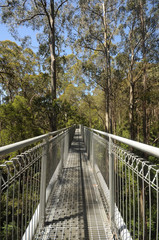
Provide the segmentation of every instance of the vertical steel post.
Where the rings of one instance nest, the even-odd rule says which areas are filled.
[[[43,147],[42,158],[41,173],[41,177],[40,194],[40,205],[39,222],[40,227],[41,229],[44,225],[45,219],[45,211],[46,195],[46,176],[47,164],[49,148],[49,140],[48,138],[43,142],[45,143]]]
[[[84,143],[84,126],[82,124],[81,129],[82,140]]]
[[[92,161],[92,131],[90,131],[90,159],[89,159],[91,163]]]
[[[83,140],[82,127],[83,127],[80,123],[79,127],[80,131],[81,138],[82,136],[82,142]]]
[[[94,143],[93,141],[94,137],[93,139],[94,134],[92,130],[91,135],[91,162],[93,169],[94,172]]]
[[[64,142],[64,161],[66,161],[66,141],[67,133],[65,131]]]
[[[156,222],[156,230],[157,228],[156,233],[156,240],[158,239],[159,235],[159,168],[157,171],[156,181],[157,185],[156,183],[157,187],[157,193],[156,191],[157,195],[157,214],[156,219],[157,217]]]
[[[65,162],[67,159],[69,146],[69,134],[68,130],[66,130],[65,143],[64,142],[65,156]]]
[[[62,155],[61,163],[62,169],[64,166],[64,136],[63,137],[62,135],[61,144],[61,157]],[[64,134],[64,133],[63,131],[63,136]]]
[[[91,134],[92,136],[90,129],[89,131],[89,160],[91,160]]]
[[[88,128],[87,131],[87,151],[88,161],[90,157],[89,155],[90,151],[89,146],[90,148],[89,139],[90,134]]]
[[[89,132],[87,128],[86,136],[86,140],[87,150],[87,154],[89,160]]]
[[[112,151],[112,145],[113,143],[111,137],[109,137],[109,182],[110,198],[110,219],[112,231],[114,228],[115,212],[115,194],[114,190],[115,192],[114,179],[114,157]]]
[[[1,216],[2,218],[1,213],[1,200],[2,192],[1,188],[2,182],[2,171],[0,168],[0,237],[2,237],[1,234],[2,236],[1,232],[2,234],[2,230],[1,227],[2,229],[1,225],[2,227],[1,222]]]

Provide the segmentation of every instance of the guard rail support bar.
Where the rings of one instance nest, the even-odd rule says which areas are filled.
[[[40,218],[40,222],[39,224],[41,229],[44,225],[45,219],[45,211],[46,189],[46,185],[47,163],[49,155],[49,140],[48,138],[43,140],[44,144],[43,149],[42,159],[41,176],[40,193],[40,211],[39,216],[40,216],[39,220]]]
[[[113,233],[114,228],[115,212],[115,201],[114,197],[115,195],[114,178],[114,157],[112,153],[112,140],[110,136],[109,139],[109,182],[110,186],[109,184],[110,190],[110,214],[111,228]]]

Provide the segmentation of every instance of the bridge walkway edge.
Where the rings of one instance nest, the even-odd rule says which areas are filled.
[[[112,234],[110,229],[110,225],[106,215],[99,191],[97,182],[96,182],[90,162],[87,157],[86,150],[80,134],[79,129],[76,129],[75,135],[71,146],[67,160],[64,165],[61,176],[57,182],[49,198],[46,209],[46,214],[45,225],[43,229],[38,229],[37,233],[34,239],[45,240],[60,239],[71,240],[75,239],[92,240],[107,240],[113,239]]]

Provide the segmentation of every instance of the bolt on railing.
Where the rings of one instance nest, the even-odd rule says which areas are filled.
[[[45,215],[45,206],[54,183],[59,175],[64,162],[67,157],[69,148],[75,131],[75,126],[63,129],[27,140],[5,146],[0,148],[0,156],[2,156],[4,160],[3,164],[0,165],[0,239],[18,239],[32,239],[38,224],[43,227]],[[19,154],[9,160],[5,160],[6,156],[11,153],[16,153],[16,151],[20,152]],[[19,150],[26,147],[30,148],[23,152]]]
[[[149,156],[154,156],[159,159],[159,148],[154,147],[117,136],[93,129],[81,126],[81,130],[82,136],[86,145],[88,155],[94,170],[95,175],[105,197],[105,204],[107,207],[108,215],[113,233],[119,238],[124,239],[154,239],[159,240],[159,165],[155,165],[146,159]],[[134,153],[136,148],[142,156],[144,151],[147,155],[145,158],[141,158]],[[134,149],[133,153],[121,147],[121,143]]]

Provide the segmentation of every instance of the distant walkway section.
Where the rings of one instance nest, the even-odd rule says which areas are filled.
[[[96,240],[100,239],[102,240],[113,239],[112,236],[107,218],[102,202],[96,181],[94,177],[92,168],[87,158],[86,150],[78,129],[76,129],[75,135],[69,153],[67,161],[66,161],[62,172],[61,177],[57,183],[50,197],[47,205],[46,214],[45,227],[42,229],[40,229],[38,234],[36,234],[35,239],[49,240],[56,239],[75,240],[79,239],[88,240]]]

